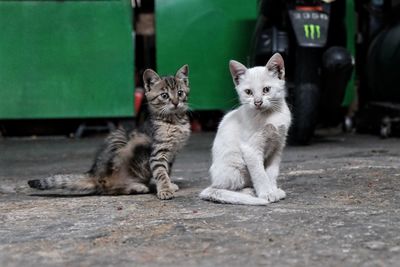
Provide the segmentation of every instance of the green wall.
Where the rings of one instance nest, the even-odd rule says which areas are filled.
[[[246,64],[250,46],[251,37],[255,24],[257,12],[257,0],[156,0],[156,49],[157,71],[161,74],[174,74],[179,67],[187,63],[190,68],[190,85],[191,89],[190,102],[191,108],[195,110],[208,110],[219,109],[224,110],[232,108],[237,102],[236,95],[228,67],[229,60],[234,59]]]
[[[130,6],[127,0],[82,1],[0,1],[0,119],[41,118],[83,118],[129,116],[133,116],[133,92],[134,88],[133,77],[133,50]]]

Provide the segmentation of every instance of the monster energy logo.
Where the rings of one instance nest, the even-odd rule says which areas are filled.
[[[304,26],[304,30],[305,36],[308,40],[309,38],[313,39],[319,39],[320,37],[320,27],[319,25],[309,24],[305,24]]]

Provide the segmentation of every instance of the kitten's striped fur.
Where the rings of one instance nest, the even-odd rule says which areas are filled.
[[[118,129],[109,135],[100,149],[91,168],[87,173],[78,175],[57,175],[41,179],[27,181],[31,187],[43,190],[52,189],[64,189],[94,194],[125,194],[146,193],[150,191],[148,187],[151,177],[155,180],[157,188],[157,196],[161,199],[170,199],[174,197],[174,192],[178,190],[178,186],[172,183],[170,177],[172,165],[178,152],[186,143],[190,135],[190,123],[187,114],[187,102],[189,93],[188,74],[188,66],[185,65],[177,71],[175,76],[160,77],[157,73],[149,69],[144,72],[143,77],[150,116],[145,122],[142,128],[129,133],[123,129]]]

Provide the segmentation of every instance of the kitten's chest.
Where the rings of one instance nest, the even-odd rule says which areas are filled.
[[[242,140],[248,144],[254,147],[255,150],[262,150],[266,158],[276,151],[280,150],[281,148],[285,146],[287,133],[287,127],[282,124],[278,124],[278,125],[270,123],[264,121],[264,123],[260,123],[251,127],[253,128],[248,128],[248,131],[242,131],[243,138]]]
[[[190,136],[191,131],[190,130],[190,123],[186,123],[181,125],[176,125],[170,129],[171,135],[175,141],[172,141],[173,144],[174,142],[178,150],[182,148],[186,143],[188,140]]]
[[[279,150],[283,147],[284,147],[286,142],[287,130],[286,126],[282,125],[276,127],[272,124],[268,124],[264,127],[263,131],[261,145],[264,147],[264,154],[266,158],[270,156],[272,152]]]
[[[160,142],[167,142],[173,150],[178,150],[182,148],[186,143],[190,135],[190,123],[186,122],[179,124],[175,124],[163,122],[159,123],[155,129],[154,137],[155,141]]]
[[[243,140],[256,139],[260,145],[276,140],[280,139],[284,139],[287,135],[288,125],[287,125],[281,121],[277,120],[267,120],[263,120],[255,121],[248,121],[243,125],[243,129],[240,133],[242,137],[241,139]]]

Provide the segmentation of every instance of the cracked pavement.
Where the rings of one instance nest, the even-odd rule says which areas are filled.
[[[66,196],[29,189],[25,182],[29,179],[59,173],[72,173],[86,171],[102,138],[86,138],[78,140],[62,138],[0,138],[0,266],[225,266],[400,266],[400,141],[395,138],[382,140],[374,136],[349,134],[345,135],[339,134],[317,139],[313,145],[305,147],[287,147],[281,169],[281,178],[278,183],[287,193],[286,200],[263,207],[225,205],[202,201],[196,195],[209,184],[208,170],[213,133],[192,134],[189,144],[178,157],[173,170],[173,179],[181,188],[172,201],[159,201],[154,194],[123,196]]]

